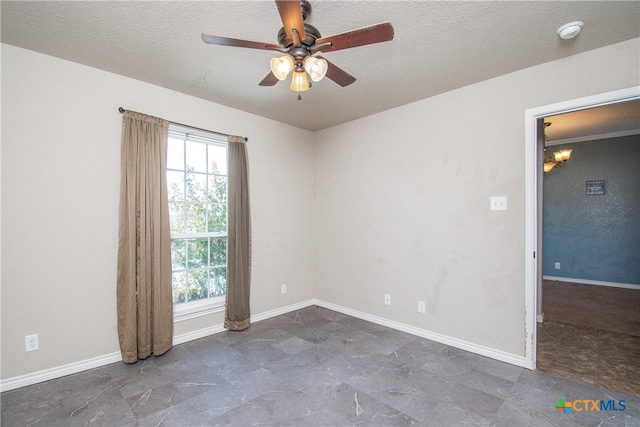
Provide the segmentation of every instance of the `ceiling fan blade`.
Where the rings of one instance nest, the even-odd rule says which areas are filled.
[[[356,47],[371,44],[392,40],[394,36],[394,30],[392,26],[389,22],[383,23],[327,37],[320,38],[316,42],[317,45],[322,45],[330,42],[332,46],[321,49],[324,52],[328,52]]]
[[[279,82],[279,81],[275,75],[271,72],[269,72],[269,73],[259,84],[259,86],[273,86]]]
[[[288,38],[291,40],[295,40],[292,29],[297,31],[300,40],[305,40],[306,37],[304,27],[304,22],[300,0],[275,0],[276,4]]]
[[[338,84],[343,87],[347,86],[351,84],[356,81],[356,78],[351,75],[324,58],[317,56],[315,58],[321,58],[327,61],[328,66],[326,75],[325,76]]]
[[[229,46],[240,47],[264,50],[275,50],[283,52],[287,51],[280,46],[273,44],[250,41],[243,40],[217,36],[206,34],[203,33],[201,37],[204,42],[210,44]]]

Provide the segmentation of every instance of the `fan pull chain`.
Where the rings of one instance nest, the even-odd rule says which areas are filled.
[[[298,93],[297,99],[300,101],[302,98],[300,93]],[[311,82],[309,82],[309,88],[311,88],[313,86]]]

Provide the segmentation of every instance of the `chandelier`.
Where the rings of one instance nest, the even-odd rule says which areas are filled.
[[[558,151],[554,151],[552,155],[547,153],[548,148],[546,145],[544,148],[543,163],[543,167],[544,173],[546,173],[557,167],[564,166],[566,162],[570,159],[572,151],[571,149],[562,149]],[[549,122],[545,122],[544,125],[545,129],[552,124]],[[545,131],[544,139],[546,143],[549,139]]]

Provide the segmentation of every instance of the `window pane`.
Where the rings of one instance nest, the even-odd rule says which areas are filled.
[[[187,267],[190,269],[206,267],[209,255],[208,252],[208,240],[206,237],[201,239],[187,240],[187,254],[188,252]]]
[[[170,227],[171,233],[181,233],[185,232],[186,220],[185,203],[171,203],[170,201],[169,205]]]
[[[170,137],[168,138],[167,153],[167,169],[173,169],[184,170],[184,143],[182,139],[179,139]]]
[[[213,204],[209,206],[209,211],[208,232],[223,232],[227,230],[227,204]]]
[[[188,141],[186,143],[186,162],[187,170],[193,170],[191,171],[206,173],[207,171],[207,146],[206,144]]]
[[[209,160],[209,164],[212,166],[208,173],[217,173],[227,175],[227,147],[223,146],[215,145],[212,144],[208,146]]]
[[[207,278],[207,269],[202,269],[200,270],[193,270],[189,271],[188,280],[188,301],[199,300],[208,297]]]
[[[190,203],[204,203],[207,198],[207,175],[203,174],[195,173],[188,173],[185,175],[186,183],[186,201]]]
[[[209,177],[209,199],[208,199],[210,203],[227,203],[227,176],[211,175]]]
[[[167,171],[167,183],[168,197],[169,201],[184,201],[184,182],[185,176],[184,172],[171,171]]]
[[[180,272],[173,272],[172,277],[173,299],[174,303],[181,303],[186,302],[186,275],[184,271]]]
[[[209,261],[210,266],[213,267],[226,266],[227,260],[227,238],[211,238],[211,247]]]
[[[174,239],[171,241],[172,263],[172,268],[174,272],[180,270],[186,270],[187,264],[186,241],[182,239]]]
[[[206,210],[204,204],[199,204],[195,205],[189,204],[186,207],[186,232],[189,233],[206,232]]]
[[[226,267],[220,267],[218,268],[211,269],[210,289],[210,293],[211,297],[220,296],[225,295],[226,291]]]

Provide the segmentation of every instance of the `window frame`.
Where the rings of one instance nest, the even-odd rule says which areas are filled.
[[[226,296],[226,289],[225,294],[213,297],[173,304],[173,315],[174,323],[224,311]],[[209,145],[217,145],[225,148],[228,160],[228,138],[225,136],[170,123],[169,128],[169,139],[172,135],[177,135],[184,141],[188,141],[189,137],[193,137],[193,141]],[[228,246],[228,230],[223,232],[219,231],[215,231],[199,233],[171,233],[171,242],[175,239],[206,238],[225,238]],[[171,169],[167,166],[165,171],[179,171],[186,172],[185,170]],[[226,170],[226,174],[219,174],[226,176],[228,181],[229,170]],[[169,159],[167,154],[167,163],[169,163]],[[184,161],[186,168],[186,157]],[[172,253],[172,264],[173,262],[173,251]],[[186,147],[184,154],[186,156]]]

